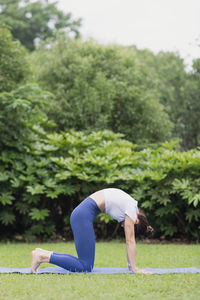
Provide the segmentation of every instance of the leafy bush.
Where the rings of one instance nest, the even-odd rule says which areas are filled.
[[[34,86],[26,86],[13,92],[0,94],[0,120],[8,120],[7,123],[1,122],[0,151],[0,219],[2,231],[2,235],[12,236],[16,234],[23,234],[27,240],[32,240],[36,237],[55,237],[55,233],[67,237],[71,237],[71,232],[69,226],[69,217],[72,210],[77,205],[87,196],[96,190],[113,186],[124,189],[139,201],[139,207],[143,207],[151,223],[155,228],[156,235],[168,237],[183,236],[199,239],[200,225],[200,199],[199,194],[200,182],[199,178],[200,162],[200,153],[196,150],[180,153],[175,151],[173,143],[166,143],[156,149],[146,149],[139,152],[134,151],[135,145],[123,139],[121,134],[115,134],[110,131],[100,131],[87,134],[83,132],[77,132],[73,131],[57,133],[48,130],[49,123],[44,114],[40,112],[40,105],[50,103],[51,95]],[[110,228],[103,236],[108,237],[112,235],[112,231],[116,232],[116,222],[112,222],[110,218],[100,215],[99,218],[109,224],[106,228]],[[98,221],[96,225],[98,236],[102,236],[102,225]]]
[[[33,142],[37,143],[38,133],[45,134],[44,128],[54,125],[47,118],[45,114],[41,112],[42,105],[47,105],[52,96],[47,92],[42,91],[37,85],[26,85],[10,92],[6,92],[0,93],[0,152],[0,201],[1,205],[0,216],[1,223],[3,224],[2,233],[4,232],[4,226],[9,226],[6,229],[7,234],[20,230],[20,228],[25,228],[32,222],[27,217],[27,213],[31,211],[31,201],[30,197],[25,199],[23,193],[26,188],[27,180],[33,180],[34,177],[31,170],[32,166],[31,166],[33,159],[30,153],[30,146]],[[35,214],[33,209],[32,220],[36,219]],[[13,223],[15,230],[13,227],[9,227]],[[43,216],[39,219],[44,219],[44,214]]]
[[[141,183],[137,184],[137,188],[133,192],[136,198],[142,203],[141,205],[147,213],[150,221],[155,227],[157,236],[171,237],[176,236],[186,236],[189,238],[193,237],[199,240],[200,218],[200,197],[199,193],[200,187],[200,181],[198,176],[200,164],[200,152],[196,150],[192,150],[187,152],[177,152],[172,149],[169,144],[164,144],[165,147],[154,150],[147,149],[140,152],[143,158],[140,168],[142,169],[142,174]]]

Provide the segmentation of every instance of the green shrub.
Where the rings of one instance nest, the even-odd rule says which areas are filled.
[[[49,122],[39,108],[41,104],[46,105],[50,103],[51,95],[42,91],[36,86],[29,86],[10,93],[0,93],[1,119],[8,120],[7,124],[2,123],[1,128],[0,181],[0,221],[2,225],[2,232],[6,232],[7,236],[12,236],[16,234],[22,234],[28,240],[32,240],[36,237],[55,237],[55,233],[67,237],[72,237],[69,225],[69,216],[74,207],[80,203],[86,196],[99,189],[115,186],[124,189],[139,201],[139,207],[143,207],[156,233],[156,236],[173,237],[179,236],[199,239],[200,225],[200,199],[199,194],[200,182],[199,178],[200,162],[200,153],[196,150],[181,153],[174,150],[174,143],[166,143],[156,149],[146,149],[139,152],[134,151],[135,146],[130,142],[124,140],[122,135],[107,131],[100,131],[87,134],[83,132],[72,131],[57,133],[48,131],[45,127],[49,126]],[[103,233],[102,228],[105,228],[104,222],[95,224],[99,236],[108,238],[116,231],[116,223],[106,216],[99,215],[99,218],[107,223],[109,230]]]
[[[28,85],[22,86],[17,89],[10,92],[6,92],[0,93],[0,153],[0,201],[1,205],[0,210],[0,219],[3,226],[2,233],[3,233],[6,226],[7,235],[18,230],[23,230],[32,222],[27,218],[27,214],[31,209],[31,201],[30,197],[24,198],[23,199],[27,181],[31,180],[38,175],[33,175],[31,171],[34,163],[34,160],[30,151],[30,147],[33,142],[37,143],[38,133],[43,134],[47,132],[43,129],[53,125],[48,119],[45,114],[41,112],[42,105],[47,105],[52,96],[47,92],[42,91],[37,85]],[[35,214],[30,215],[34,221],[35,219]],[[44,213],[40,219],[44,219]]]

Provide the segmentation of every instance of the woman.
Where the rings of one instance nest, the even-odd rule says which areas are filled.
[[[149,226],[145,216],[137,207],[137,201],[125,192],[119,189],[113,188],[108,188],[95,192],[79,204],[73,211],[70,218],[70,222],[73,232],[76,249],[78,257],[67,254],[58,253],[37,248],[32,253],[32,259],[31,272],[35,273],[41,262],[46,262],[51,263],[73,272],[91,272],[93,268],[95,255],[95,238],[93,226],[94,218],[101,212],[105,212],[118,221],[121,222],[125,232],[127,253],[127,260],[129,269],[135,273],[149,273],[148,271],[140,269],[136,267],[136,247],[135,236],[152,232],[153,230],[151,226]]]

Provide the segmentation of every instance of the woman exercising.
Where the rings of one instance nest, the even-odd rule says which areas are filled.
[[[69,254],[65,254],[44,250],[40,248],[36,248],[32,253],[32,259],[31,272],[36,273],[39,265],[43,262],[54,264],[72,272],[91,272],[94,266],[95,250],[95,236],[93,226],[93,222],[96,216],[101,212],[105,212],[120,223],[124,227],[126,242],[128,268],[135,273],[150,273],[147,271],[136,267],[136,247],[135,236],[137,236],[152,232],[153,230],[151,226],[149,226],[145,215],[137,208],[137,201],[132,198],[128,193],[116,188],[107,188],[94,193],[81,202],[73,211],[70,218],[70,222],[72,229],[78,258]]]

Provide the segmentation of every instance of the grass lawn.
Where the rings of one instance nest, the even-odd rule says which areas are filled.
[[[49,274],[39,275],[31,274],[27,275],[19,274],[0,274],[0,300],[7,299],[11,300],[18,299],[23,300],[40,299],[44,300],[49,299],[131,299],[171,299],[188,299],[200,299],[200,274],[179,274],[157,275],[123,274],[104,275],[102,274],[77,274],[67,275]],[[200,268],[200,245],[177,245],[173,244],[161,245],[137,244],[137,267],[158,267],[162,268],[189,267],[195,267]],[[23,244],[0,244],[0,266],[11,267],[30,267],[30,253],[33,248],[38,247],[58,252],[64,252],[76,255],[73,243]],[[96,244],[96,254],[95,267],[126,267],[126,257],[125,244],[121,242],[116,241],[105,243],[100,242]],[[49,264],[43,264],[42,268]]]

